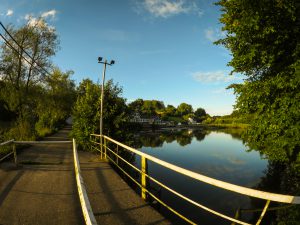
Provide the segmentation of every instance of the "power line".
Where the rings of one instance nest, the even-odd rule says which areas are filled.
[[[5,27],[1,21],[0,20],[0,25],[9,36],[18,46],[32,61],[32,63],[30,62],[28,62],[28,60],[20,54],[18,50],[17,50],[13,47],[14,50],[18,52],[21,56],[22,57],[30,64],[34,65],[34,63],[40,68],[47,74],[50,75],[50,73],[44,68],[38,64],[30,54],[26,51],[25,50],[15,39]],[[0,34],[3,40],[5,40],[6,43],[9,43],[10,46],[12,47],[10,43],[7,41],[2,34]],[[41,72],[40,69],[39,71]],[[35,65],[34,67],[36,67]]]
[[[9,47],[21,56],[28,64],[31,64],[31,62],[25,57],[13,46],[12,45],[0,32],[0,36],[4,41],[6,45],[7,46]],[[35,69],[36,69],[40,72],[42,72],[40,69],[35,66],[34,65]]]

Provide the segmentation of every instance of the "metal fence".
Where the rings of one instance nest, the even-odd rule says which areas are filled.
[[[17,154],[16,145],[19,144],[65,144],[72,143],[73,145],[74,165],[76,180],[79,197],[82,210],[85,221],[87,225],[97,225],[97,223],[92,210],[88,197],[83,179],[81,175],[80,165],[78,156],[76,142],[74,138],[73,141],[16,141],[12,140],[1,143],[0,142],[0,146],[12,146],[11,151],[12,152],[10,152],[0,159],[0,162],[7,158],[13,154],[14,156],[14,162],[17,166]]]
[[[249,225],[249,223],[239,220],[239,213],[236,213],[235,218],[216,211],[201,204],[187,197],[164,184],[152,177],[147,172],[147,161],[149,160],[172,171],[191,178],[211,185],[220,188],[247,196],[266,200],[265,206],[261,211],[261,213],[255,224],[258,225],[260,224],[271,202],[275,202],[293,204],[300,204],[300,196],[285,195],[261,191],[237,185],[219,180],[185,169],[152,156],[137,150],[115,140],[102,134],[102,142],[101,140],[101,136],[96,134],[91,134],[91,142],[95,145],[94,148],[101,153],[101,158],[107,159],[117,167],[131,180],[141,189],[141,197],[146,200],[146,193],[162,205],[187,222],[191,224],[196,224],[196,223],[187,218],[179,212],[174,209],[161,200],[147,189],[147,181],[148,179],[172,193],[182,199],[199,208],[201,208],[209,212],[232,222],[232,224],[238,224]],[[138,168],[127,160],[121,157],[119,153],[121,149],[125,150],[140,156],[141,158],[141,168]],[[141,181],[139,182],[135,179],[119,165],[120,160],[141,174]],[[116,148],[109,147],[109,144]],[[102,147],[100,143],[104,143]]]

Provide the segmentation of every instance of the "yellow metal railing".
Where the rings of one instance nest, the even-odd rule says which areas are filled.
[[[103,145],[100,149],[100,135],[94,134],[90,136],[95,138],[90,142],[99,147],[92,147],[99,151],[102,159],[108,159],[116,166],[135,183],[141,188],[141,197],[146,200],[146,193],[175,214],[186,221],[191,224],[196,224],[196,223],[187,218],[162,201],[148,190],[147,189],[147,178],[175,195],[196,206],[218,216],[233,222],[232,224],[238,224],[249,225],[249,223],[239,220],[237,216],[234,218],[221,213],[207,207],[181,194],[150,176],[147,172],[147,161],[149,160],[168,169],[183,175],[208,184],[247,196],[266,200],[266,203],[256,223],[256,225],[260,224],[268,208],[271,201],[276,202],[294,204],[300,204],[300,196],[285,195],[261,191],[237,185],[215,179],[180,167],[159,159],[130,147],[102,134],[102,141]],[[141,169],[138,168],[119,155],[120,147],[132,153],[138,154],[141,158]],[[121,160],[135,170],[141,174],[141,182],[137,181],[122,168],[119,165],[119,160]],[[109,142],[116,145],[116,149],[112,150],[108,145]],[[115,156],[115,161],[107,152],[107,151]],[[99,150],[102,149],[102,152]]]

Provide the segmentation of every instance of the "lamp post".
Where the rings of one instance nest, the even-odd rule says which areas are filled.
[[[111,65],[115,64],[115,61],[113,60],[111,60],[109,64],[108,61],[105,59],[104,61],[102,57],[98,57],[98,63],[100,63],[104,64],[103,72],[102,77],[102,83],[101,94],[100,117],[100,142],[101,156],[101,160],[102,158],[103,150],[102,152],[103,146],[103,136],[102,138],[103,132],[103,109],[104,93],[105,75],[106,69],[106,65]],[[106,159],[106,155],[105,153],[105,157]]]

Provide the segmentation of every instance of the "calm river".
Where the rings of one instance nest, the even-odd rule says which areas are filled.
[[[210,131],[202,130],[175,130],[148,132],[142,132],[135,135],[136,139],[135,147],[146,153],[168,162],[201,174],[224,181],[243,186],[252,188],[256,186],[264,175],[267,168],[268,162],[258,152],[254,151],[248,152],[240,137],[240,132],[237,130]],[[203,205],[230,216],[234,216],[238,208],[246,209],[251,208],[251,199],[242,195],[221,189],[212,186],[183,176],[150,162],[148,165],[149,174],[160,181],[182,194]],[[172,207],[193,221],[199,224],[231,224],[231,222],[227,221],[196,207],[180,199],[164,189],[159,187],[153,183],[150,183],[150,187],[155,194]],[[176,224],[185,224],[182,220],[175,216],[163,207],[158,209]],[[245,221],[250,221],[252,215],[248,213],[244,213],[241,218]],[[135,159],[135,164],[140,166],[140,159],[137,155]]]

